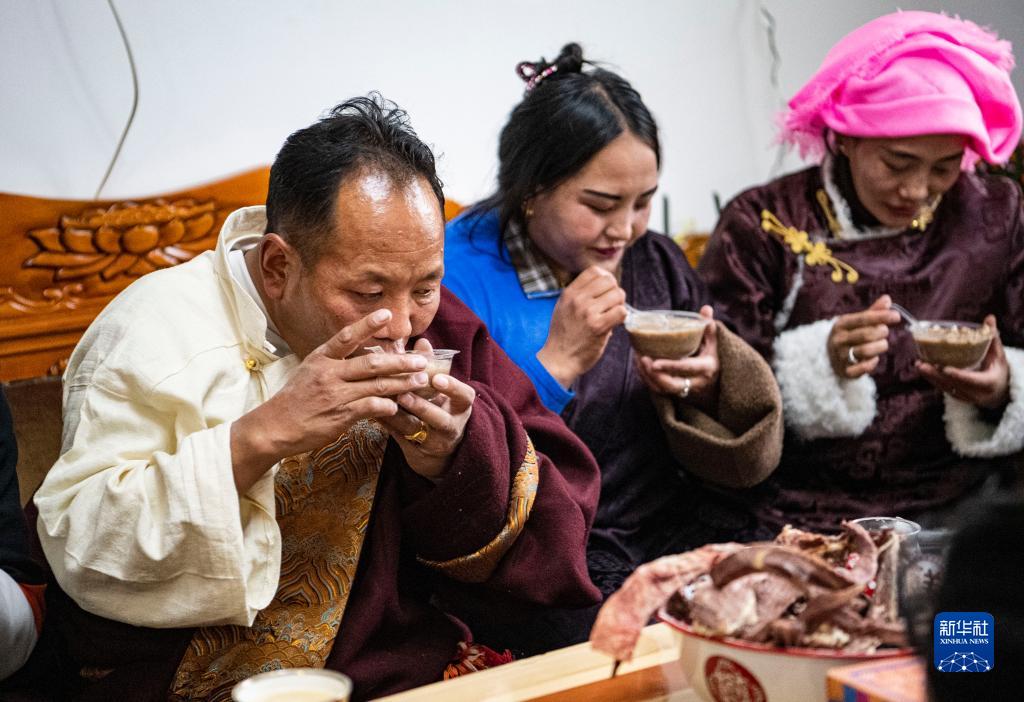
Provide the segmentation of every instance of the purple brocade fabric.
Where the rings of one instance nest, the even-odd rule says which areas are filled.
[[[911,230],[889,237],[854,240],[833,239],[817,192],[823,187],[819,168],[814,167],[744,192],[727,206],[699,267],[718,306],[734,322],[740,335],[769,359],[777,320],[792,305],[784,330],[864,309],[884,293],[922,319],[979,321],[994,313],[1004,345],[1022,347],[1024,340],[1024,216],[1019,189],[1010,179],[963,174],[943,199],[930,226],[923,232]],[[878,403],[875,421],[858,437],[802,441],[788,431],[782,462],[774,476],[746,496],[764,525],[773,529],[788,523],[811,529],[836,529],[841,519],[877,514],[922,518],[955,505],[997,471],[1012,468],[1015,458],[969,459],[956,455],[945,436],[943,395],[920,377],[915,367],[916,349],[905,326],[890,333],[890,348],[872,374],[877,384]],[[860,274],[855,283],[832,282],[830,265],[804,265],[801,273],[797,255],[776,235],[761,229],[761,211],[767,209],[783,223],[824,241],[834,256]],[[800,283],[794,299],[788,300],[799,274]]]

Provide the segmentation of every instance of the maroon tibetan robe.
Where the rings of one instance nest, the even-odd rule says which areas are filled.
[[[472,415],[449,470],[436,485],[412,472],[395,442],[388,441],[376,495],[351,594],[326,666],[354,679],[354,700],[374,698],[440,680],[460,641],[472,640],[472,634],[462,622],[437,606],[436,602],[482,600],[513,613],[517,607],[583,607],[597,603],[600,595],[587,576],[586,545],[598,499],[600,476],[592,455],[558,417],[543,406],[529,381],[490,337],[483,323],[445,288],[439,310],[425,336],[435,347],[461,349],[453,362],[452,375],[471,384],[477,393]],[[151,629],[135,627],[93,615],[76,606],[53,582],[48,619],[55,627],[45,652],[49,691],[56,699],[162,701],[195,629]],[[512,477],[524,459],[528,434],[537,452],[539,475],[537,496],[523,530],[490,577],[480,584],[459,583],[419,563],[417,557],[438,562],[475,552],[498,535],[507,517]],[[100,677],[88,673],[111,670]],[[29,694],[24,699],[47,698]]]
[[[923,232],[911,230],[885,238],[846,240],[832,238],[827,214],[818,197],[824,188],[820,168],[813,167],[744,192],[726,206],[699,266],[718,308],[731,319],[740,335],[769,360],[783,310],[792,303],[792,311],[778,332],[864,309],[885,292],[920,318],[980,321],[989,313],[996,316],[1004,345],[1024,347],[1024,215],[1020,188],[1008,178],[964,173],[943,198],[929,227]],[[904,327],[890,332],[890,348],[872,374],[877,384],[877,415],[861,436],[802,441],[788,429],[780,468],[765,482],[744,495],[756,510],[767,535],[789,522],[806,528],[836,529],[842,519],[878,514],[922,518],[953,506],[979,487],[994,472],[1012,473],[1015,458],[973,459],[957,455],[945,436],[942,393],[918,375],[914,343]],[[799,258],[778,236],[762,229],[762,210],[771,211],[783,224],[808,233],[812,241],[822,239],[836,257],[860,273],[856,283],[832,282],[830,265],[804,265],[793,300]]]

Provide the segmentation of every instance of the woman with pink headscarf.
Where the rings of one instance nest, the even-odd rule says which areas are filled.
[[[1021,138],[1021,106],[1008,75],[1014,64],[1010,44],[969,22],[927,12],[903,12],[881,17],[852,32],[830,51],[819,70],[789,103],[781,138],[820,159],[820,164],[742,193],[725,208],[699,267],[721,311],[734,321],[741,335],[771,361],[782,391],[787,433],[782,463],[770,480],[746,494],[768,536],[787,522],[808,528],[837,529],[840,519],[878,514],[898,515],[930,522],[970,494],[989,490],[1016,478],[1024,435],[1024,213],[1020,187],[1008,178],[975,174],[977,160],[1005,162]],[[983,322],[999,331],[979,367],[970,371],[922,363],[893,303],[899,303],[920,319]]]

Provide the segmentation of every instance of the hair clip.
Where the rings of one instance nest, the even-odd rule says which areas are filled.
[[[558,70],[558,66],[554,63],[541,71],[537,72],[536,64],[524,61],[520,63],[516,66],[516,71],[520,78],[526,82],[526,87],[523,94],[527,94],[537,87],[543,80]]]

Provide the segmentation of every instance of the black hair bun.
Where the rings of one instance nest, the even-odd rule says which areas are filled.
[[[581,72],[584,62],[582,47],[576,42],[565,44],[561,50],[558,56],[552,63],[557,66],[559,71],[564,72]]]

